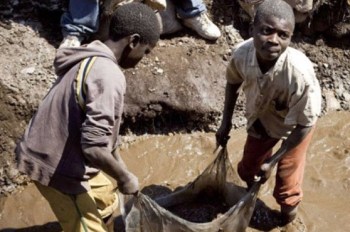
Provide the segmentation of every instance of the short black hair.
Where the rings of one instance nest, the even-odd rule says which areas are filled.
[[[140,34],[140,42],[144,44],[148,44],[155,45],[160,37],[160,26],[156,16],[153,10],[145,4],[139,3],[133,2],[135,3],[128,3],[124,5],[119,6],[113,13],[111,17],[109,32],[109,37],[114,41],[116,41],[130,35],[135,34]]]
[[[282,0],[264,0],[257,8],[254,18],[254,25],[259,22],[264,18],[269,17],[267,16],[272,16],[276,17],[280,19],[283,19],[289,22],[293,25],[293,29],[294,29],[295,23],[295,18],[294,13],[292,8],[289,4]]]

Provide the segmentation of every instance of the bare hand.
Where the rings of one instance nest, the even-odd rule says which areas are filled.
[[[221,145],[222,147],[226,147],[227,143],[230,138],[230,136],[228,135],[232,127],[233,126],[229,125],[221,124],[221,125],[215,135],[216,137],[216,141],[217,145]]]
[[[138,179],[135,175],[128,171],[123,175],[124,176],[119,177],[117,183],[119,191],[124,194],[136,194],[139,190],[139,184]]]
[[[271,175],[272,170],[274,166],[271,162],[266,162],[260,167],[260,171],[256,178],[261,184],[265,183],[269,178]]]

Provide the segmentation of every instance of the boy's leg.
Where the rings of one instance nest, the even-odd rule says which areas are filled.
[[[118,206],[118,196],[116,192],[115,188],[112,182],[111,181],[104,173],[100,172],[100,173],[91,179],[89,180],[89,184],[92,190],[87,193],[95,200],[98,211],[102,217],[102,218],[106,218],[111,215]]]
[[[199,15],[207,10],[205,5],[202,0],[185,0],[183,1],[174,1],[175,5],[177,9],[177,13],[181,19],[191,18]]]
[[[102,218],[97,209],[94,199],[87,193],[80,194],[76,195],[71,195],[65,194],[53,188],[46,186],[42,185],[38,182],[34,182],[40,192],[46,199],[49,203],[61,226],[64,231],[75,232],[80,232],[93,231],[100,232],[107,231],[107,228]]]
[[[238,173],[242,180],[243,180],[249,185],[253,183],[254,177],[260,170],[261,165],[262,165],[266,158],[270,157],[272,154],[272,149],[276,144],[280,140],[269,137],[266,137],[259,139],[252,136],[248,135],[246,141],[243,155],[242,160],[238,163],[238,167],[237,169]]]
[[[294,209],[299,204],[301,200],[303,195],[302,188],[302,184],[305,164],[306,156],[306,152],[312,138],[314,127],[309,133],[303,140],[302,142],[289,152],[281,159],[277,166],[276,183],[274,191],[274,196],[276,200],[281,206],[281,211],[290,211]]]

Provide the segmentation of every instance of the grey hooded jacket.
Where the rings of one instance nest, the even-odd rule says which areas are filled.
[[[84,156],[82,145],[104,147],[111,151],[116,145],[122,116],[124,97],[126,87],[125,78],[112,51],[100,41],[94,41],[88,45],[77,48],[64,48],[57,51],[54,66],[58,79],[43,100],[28,126],[21,141],[17,145],[16,151],[19,170],[27,174],[34,180],[44,185],[53,187],[66,194],[77,194],[88,191],[90,189],[87,181],[99,171],[90,164]],[[85,81],[86,89],[86,109],[82,111],[75,97],[75,78],[81,62],[85,57],[98,56]]]

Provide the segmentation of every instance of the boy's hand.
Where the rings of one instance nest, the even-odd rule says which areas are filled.
[[[126,194],[136,194],[139,190],[139,184],[138,179],[135,175],[128,171],[126,171],[124,175],[119,177],[117,181],[118,188],[121,193]]]
[[[273,163],[269,162],[265,162],[265,163],[261,165],[259,174],[257,175],[256,179],[262,184],[263,184],[268,180],[271,175],[272,170],[274,166]]]
[[[228,135],[232,127],[232,125],[228,125],[222,124],[221,125],[215,135],[216,137],[216,141],[217,145],[224,147],[226,146],[228,141],[230,138],[230,136]]]

